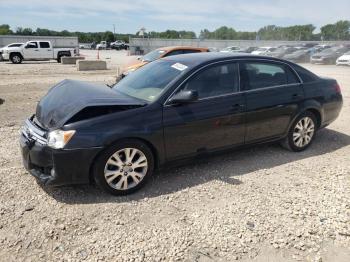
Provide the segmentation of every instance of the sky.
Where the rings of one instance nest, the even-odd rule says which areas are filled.
[[[298,24],[313,24],[317,27],[340,20],[350,20],[350,0],[335,0],[331,1],[321,0],[263,0],[143,0],[62,0],[58,1],[46,0],[0,0],[0,24],[9,24],[13,30],[17,27],[44,28],[55,30],[63,30],[88,32],[113,31],[114,24],[116,33],[136,33],[141,27],[145,27],[147,31],[164,31],[168,29],[193,31],[199,33],[202,28],[213,30],[223,25],[229,26],[241,31],[255,31],[264,26],[273,24],[281,26],[288,26]]]

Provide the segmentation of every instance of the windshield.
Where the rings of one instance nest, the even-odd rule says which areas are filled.
[[[165,52],[164,50],[155,50],[151,52],[142,57],[143,62],[144,61],[151,62],[156,60],[160,58]]]
[[[129,96],[149,102],[151,102],[157,99],[165,89],[168,84],[177,77],[187,70],[188,67],[182,64],[171,61],[158,60],[138,69],[113,86],[113,89],[118,91]]]
[[[341,49],[338,47],[332,47],[334,48],[329,48],[322,51],[321,53],[324,54],[337,52],[337,51]]]

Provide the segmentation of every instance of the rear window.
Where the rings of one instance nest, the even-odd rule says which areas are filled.
[[[295,70],[300,77],[304,83],[313,82],[318,80],[318,77],[316,75],[309,71],[305,69],[298,65],[293,65],[294,70]]]
[[[40,43],[40,48],[50,48],[50,46],[48,42],[40,42],[39,45]]]
[[[279,86],[289,84],[295,84],[300,82],[295,74],[291,71],[289,67],[280,64],[263,62],[248,62],[240,64],[240,71],[242,90],[251,90],[268,87]]]

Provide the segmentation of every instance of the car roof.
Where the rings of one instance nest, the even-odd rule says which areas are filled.
[[[199,53],[180,55],[172,56],[163,58],[160,60],[172,61],[175,63],[180,63],[192,67],[198,66],[198,65],[229,60],[236,59],[251,59],[264,60],[268,60],[292,64],[287,61],[280,59],[267,56],[262,56],[245,53],[233,53],[211,52],[206,52],[204,53]]]
[[[201,47],[185,46],[169,46],[167,47],[162,47],[157,49],[157,50],[161,50],[169,52],[169,51],[180,50],[184,50],[182,49],[189,50],[193,50],[208,51],[209,49],[210,48]]]

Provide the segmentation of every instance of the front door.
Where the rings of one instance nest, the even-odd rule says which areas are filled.
[[[286,133],[291,120],[298,111],[298,107],[304,96],[302,85],[299,79],[289,66],[285,64],[272,61],[271,62],[251,61],[240,63],[240,69],[241,89],[246,93],[246,143],[256,142],[260,140],[278,138]]]
[[[40,53],[39,49],[38,44],[37,42],[28,42],[23,51],[24,55],[24,58],[29,60],[32,59],[40,59]]]
[[[167,158],[169,160],[173,160],[206,152],[242,144],[244,143],[245,123],[245,114],[244,112],[245,100],[243,93],[239,93],[238,68],[237,63],[224,63],[207,67],[198,72],[182,85],[179,90],[194,90],[198,92],[199,96],[198,101],[189,104],[169,105],[164,105],[163,118],[165,143]]]

